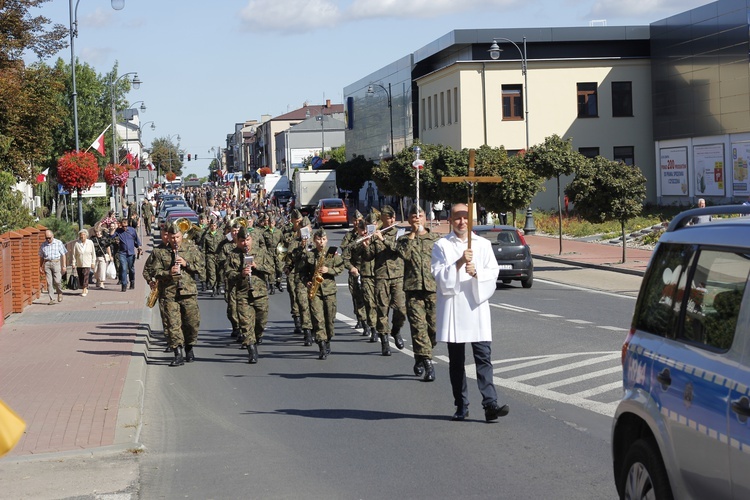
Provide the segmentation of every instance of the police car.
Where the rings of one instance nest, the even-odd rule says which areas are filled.
[[[750,305],[750,293],[746,293],[750,271],[750,206],[719,206],[683,212],[674,219],[660,239],[643,280],[631,327],[622,349],[624,395],[615,414],[612,431],[613,469],[617,490],[621,498],[654,499],[731,499],[750,498]],[[695,223],[706,219],[707,214],[713,218],[710,222]]]

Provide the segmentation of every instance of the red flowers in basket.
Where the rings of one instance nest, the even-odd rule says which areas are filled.
[[[123,165],[109,164],[104,170],[104,179],[107,184],[117,187],[121,187],[125,185],[129,177],[128,167]]]
[[[99,167],[95,156],[91,153],[80,151],[71,151],[63,155],[58,161],[57,180],[68,191],[84,191],[92,187],[99,177]]]
[[[175,173],[171,171],[170,171],[165,174],[165,176],[166,180],[170,182],[174,181],[176,178],[177,177]]]

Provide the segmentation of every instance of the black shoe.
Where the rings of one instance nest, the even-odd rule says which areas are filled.
[[[258,356],[257,347],[255,344],[251,344],[247,346],[248,356],[248,360],[250,364],[256,364],[258,361]]]
[[[121,287],[121,291],[124,292],[128,291],[127,290],[127,285],[122,285]]]
[[[305,328],[304,333],[304,345],[307,346],[311,346],[313,342],[310,330]]]
[[[319,349],[319,359],[324,361],[327,357],[327,353],[325,343],[324,341],[320,341],[319,343],[318,341]]]
[[[281,282],[277,282],[276,287],[279,292],[283,292],[283,288]]]
[[[423,380],[427,382],[435,381],[435,372],[433,362],[429,359],[423,360],[424,371],[424,375]]]
[[[293,316],[294,325],[294,332],[292,333],[299,334],[303,333],[299,316]]]
[[[361,335],[364,337],[366,337],[370,335],[370,326],[365,323],[363,326],[363,331]]]
[[[469,417],[469,411],[468,407],[457,407],[455,412],[451,419],[453,421],[463,421],[467,418]]]
[[[193,349],[193,346],[188,345],[185,349],[185,361],[188,363],[195,361],[195,357]]]
[[[358,319],[354,327],[355,329],[362,328],[362,322],[359,320]]]
[[[331,352],[330,341],[325,341],[326,354],[329,355]]]
[[[256,339],[256,343],[258,344],[262,344],[263,342],[263,337],[257,337]]]
[[[388,335],[384,334],[380,334],[379,337],[380,337],[381,345],[381,355],[384,356],[391,356],[391,354]]]
[[[216,290],[214,289],[212,290],[211,291],[211,297],[215,297],[216,293]]]
[[[493,402],[484,407],[485,414],[485,418],[487,422],[495,421],[500,417],[506,416],[509,412],[509,408],[508,404],[500,406],[497,402]]]
[[[170,366],[181,366],[185,364],[185,360],[183,356],[182,346],[178,346],[178,347],[172,349],[172,350],[174,354],[174,359],[170,362]]]
[[[404,341],[400,333],[394,333],[396,334],[392,334],[396,347],[400,350],[401,350],[405,347]]]
[[[372,343],[377,342],[378,340],[378,334],[375,329],[374,327],[370,327],[370,338],[369,342]]]
[[[241,332],[237,329],[233,329],[231,333],[231,337],[234,338],[235,338],[239,337],[240,333]]]
[[[275,288],[273,286],[269,286],[268,288],[268,292],[270,295],[274,295],[275,293]]]
[[[423,360],[421,359],[417,359],[414,364],[413,369],[415,376],[421,377],[424,373],[425,369],[424,368]]]
[[[131,281],[129,288],[131,289],[135,289],[135,285],[133,281]]]

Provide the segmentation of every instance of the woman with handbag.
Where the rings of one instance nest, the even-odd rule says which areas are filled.
[[[93,242],[88,239],[88,229],[81,229],[79,232],[79,239],[74,245],[72,255],[72,266],[76,269],[79,281],[79,285],[82,289],[81,296],[86,296],[88,292],[89,273],[94,267],[96,260],[95,248]]]
[[[105,287],[106,271],[107,266],[112,260],[109,238],[102,235],[102,231],[101,227],[97,227],[94,235],[91,240],[95,247],[96,261],[94,272],[95,279],[97,284],[97,288],[103,289]]]

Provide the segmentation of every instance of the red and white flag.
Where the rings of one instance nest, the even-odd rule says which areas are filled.
[[[133,155],[129,150],[127,154],[126,153],[126,158],[127,162],[129,165],[133,165],[134,156]]]
[[[105,129],[90,146],[89,149],[94,149],[100,153],[100,155],[105,156],[105,148],[104,135],[110,127],[112,125],[108,125]]]
[[[154,168],[153,164],[149,162],[147,165],[147,167],[149,171],[153,171],[154,169]]]
[[[140,155],[136,155],[134,161],[134,165],[136,170],[140,170]]]
[[[48,168],[36,176],[37,183],[41,183],[45,182],[49,172],[49,168]]]
[[[414,161],[413,160],[412,167],[418,170],[422,170],[424,167],[424,160],[419,159]]]

